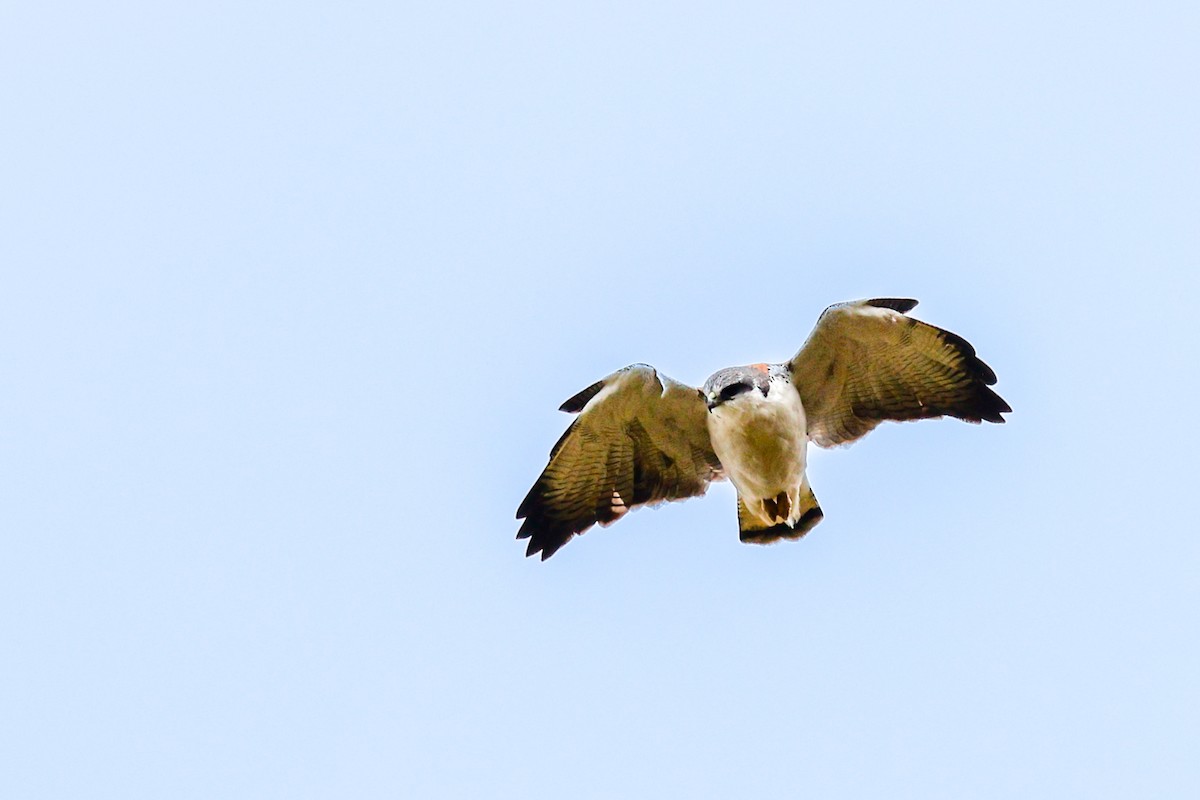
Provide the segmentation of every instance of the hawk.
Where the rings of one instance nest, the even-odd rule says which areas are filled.
[[[1003,423],[1011,407],[990,388],[998,378],[964,338],[908,316],[917,300],[883,298],[835,304],[824,311],[804,346],[786,363],[730,367],[714,373],[699,389],[677,382],[645,364],[632,364],[589,386],[563,403],[560,410],[578,415],[551,450],[549,462],[516,512],[523,521],[516,538],[528,540],[527,557],[539,553],[544,561],[577,534],[615,522],[634,508],[703,495],[712,481],[728,479],[737,491],[737,514],[741,541],[762,544],[803,537],[824,515],[805,474],[808,441],[826,448],[859,440],[884,420],[904,421],[949,416],[973,423]]]

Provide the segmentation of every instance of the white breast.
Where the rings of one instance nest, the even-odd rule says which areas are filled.
[[[798,393],[786,379],[773,379],[766,397],[757,388],[745,392],[714,408],[708,416],[708,427],[714,451],[720,460],[726,474],[745,500],[773,498],[781,492],[794,493],[804,477],[807,441],[805,413]]]

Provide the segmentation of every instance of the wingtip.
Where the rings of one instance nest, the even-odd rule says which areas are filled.
[[[980,422],[984,421],[996,424],[1005,424],[1007,420],[1001,415],[1012,412],[1010,405],[993,390],[985,386],[980,386],[981,392],[977,395],[977,399],[972,412],[972,416],[977,418]]]
[[[1012,408],[997,395],[997,399],[1000,401],[998,406],[993,409],[989,409],[989,414],[982,418],[986,421],[997,424],[1005,424],[1007,421],[1003,414],[1012,413]]]
[[[554,543],[545,541],[539,541],[536,537],[530,541],[525,554],[527,558],[537,555],[540,555],[539,561],[544,562],[556,553],[566,541]]]
[[[540,553],[540,560],[544,561],[549,558],[576,535],[575,531],[551,524],[541,515],[533,514],[530,518],[526,518],[516,535],[516,540],[528,540],[525,556],[528,558]]]

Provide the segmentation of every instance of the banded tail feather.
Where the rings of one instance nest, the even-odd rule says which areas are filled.
[[[745,543],[768,544],[783,540],[796,540],[802,537],[820,522],[824,515],[818,501],[806,480],[801,488],[800,499],[800,514],[793,526],[785,521],[770,525],[766,524],[757,516],[749,512],[740,494],[738,498],[738,519],[740,540]],[[762,501],[766,513],[778,519],[781,515],[785,520],[790,514],[790,503],[785,492],[776,497]],[[785,506],[789,513],[783,514]]]

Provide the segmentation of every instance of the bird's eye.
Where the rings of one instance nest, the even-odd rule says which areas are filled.
[[[727,401],[738,395],[750,390],[752,388],[750,384],[746,382],[740,382],[728,385],[722,389],[720,396],[722,401]]]

